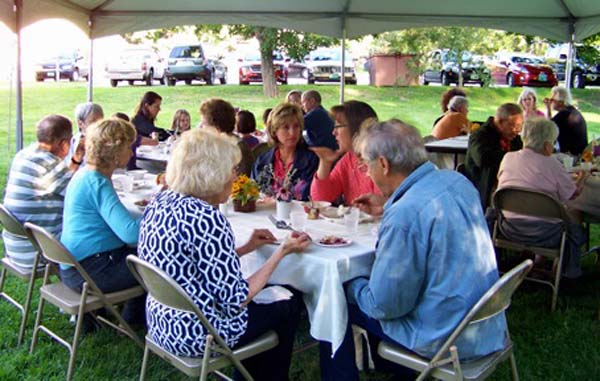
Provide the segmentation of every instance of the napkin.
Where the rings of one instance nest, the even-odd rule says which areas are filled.
[[[279,286],[270,286],[260,291],[253,299],[254,302],[258,304],[268,304],[284,300],[288,300],[294,295],[289,290],[283,287]]]

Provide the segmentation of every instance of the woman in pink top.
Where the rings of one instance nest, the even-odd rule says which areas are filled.
[[[541,111],[537,109],[537,103],[536,105],[537,98],[535,90],[525,87],[520,95],[518,99],[518,104],[522,107],[524,115],[524,119],[535,117],[545,117],[546,115]]]
[[[327,201],[332,202],[339,199],[343,194],[344,204],[350,205],[354,199],[363,194],[372,193],[381,194],[362,167],[356,154],[353,149],[353,139],[358,133],[363,122],[370,118],[377,119],[377,115],[370,105],[360,101],[348,101],[343,104],[333,107],[331,111],[335,120],[335,125],[333,133],[336,139],[339,149],[335,151],[324,147],[314,147],[310,148],[319,156],[319,165],[312,182],[310,192],[312,200]]]

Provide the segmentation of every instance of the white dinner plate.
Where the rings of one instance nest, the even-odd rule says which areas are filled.
[[[320,242],[320,239],[318,240],[313,241],[314,244],[321,247],[332,248],[336,248],[348,246],[352,244],[352,241],[353,240],[344,238],[346,242],[342,243],[334,244],[325,244]]]

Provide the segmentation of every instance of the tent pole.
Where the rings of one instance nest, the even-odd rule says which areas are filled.
[[[575,37],[574,26],[573,22],[570,22],[569,27],[569,38],[567,55],[567,59],[565,71],[565,87],[568,89],[572,87],[572,75],[574,55],[574,43]]]
[[[21,66],[22,62],[21,45],[22,14],[23,4],[23,0],[14,0],[14,5],[13,9],[16,17],[16,47],[17,51],[16,64],[16,101],[15,105],[16,133],[16,152],[20,151],[23,147],[23,114],[22,107],[23,103],[22,96],[22,73]]]
[[[342,34],[341,47],[341,68],[340,91],[340,104],[344,103],[345,87],[345,60],[346,58],[345,53],[346,47],[345,47],[347,32],[345,24],[345,19],[343,22]]]
[[[94,40],[92,34],[93,22],[91,18],[88,22],[89,30],[89,38],[90,44],[89,51],[88,74],[87,102],[93,102],[93,77],[94,71],[93,73],[94,53]]]

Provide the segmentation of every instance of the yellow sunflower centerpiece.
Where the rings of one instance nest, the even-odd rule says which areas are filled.
[[[244,174],[243,174],[238,176],[232,185],[231,199],[233,200],[234,210],[241,212],[252,212],[256,210],[256,201],[259,197],[259,188],[257,183]]]

